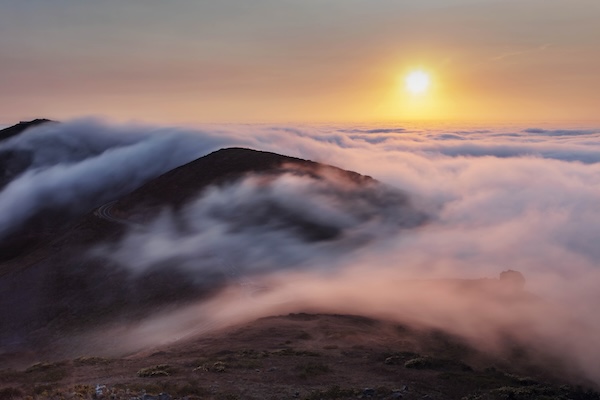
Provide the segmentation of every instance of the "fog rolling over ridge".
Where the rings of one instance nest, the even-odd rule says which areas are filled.
[[[220,139],[206,134],[202,141],[186,130],[125,126],[109,126],[93,120],[80,120],[63,124],[47,123],[0,142],[0,159],[3,169],[2,190],[0,194],[0,209],[11,211],[0,214],[0,238],[5,237],[41,210],[59,210],[76,215],[126,194],[143,183],[173,168],[198,157],[219,146]]]
[[[108,255],[111,260],[137,273],[156,268],[160,265],[176,265],[201,279],[205,276],[226,272],[236,278],[290,269],[327,268],[327,264],[333,265],[356,250],[386,236],[425,224],[427,216],[413,207],[407,195],[400,191],[383,185],[369,178],[349,174],[333,168],[306,166],[288,162],[268,172],[248,174],[239,179],[206,189],[194,200],[177,212],[165,212],[152,223],[136,229],[113,249],[100,249],[96,252],[99,256]]]
[[[119,197],[161,173],[223,147],[241,146],[303,158],[372,176],[385,185],[355,184],[326,169],[313,171],[288,167],[276,174],[248,174],[219,186],[209,187],[177,210],[166,209],[157,217],[141,226],[132,226],[118,243],[99,243],[88,252],[134,274],[159,268],[182,270],[191,281],[208,281],[223,273],[231,284],[210,300],[163,316],[159,315],[136,327],[114,328],[133,343],[155,343],[256,316],[303,309],[373,315],[449,330],[483,347],[497,348],[506,336],[561,357],[573,370],[599,382],[600,324],[595,308],[599,301],[600,269],[600,128],[464,127],[263,126],[206,126],[196,130],[108,124],[92,120],[79,120],[34,128],[0,143],[0,152],[27,151],[31,162],[0,191],[0,236],[7,235],[35,213],[53,207],[82,212]],[[544,300],[513,294],[489,281],[489,290],[467,290],[461,284],[415,283],[415,279],[498,277],[500,270],[520,270],[526,277],[528,290]]]

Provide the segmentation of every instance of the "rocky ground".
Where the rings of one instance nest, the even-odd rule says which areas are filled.
[[[558,365],[536,364],[530,361],[537,358],[520,348],[504,354],[494,354],[477,351],[460,340],[437,331],[420,330],[389,322],[384,322],[357,316],[300,314],[292,314],[285,316],[264,318],[247,325],[231,328],[167,346],[117,358],[105,358],[95,354],[70,360],[54,361],[41,360],[25,368],[0,370],[0,399],[9,399],[207,399],[350,399],[361,398],[384,399],[600,399],[600,395],[575,380],[568,382]]]

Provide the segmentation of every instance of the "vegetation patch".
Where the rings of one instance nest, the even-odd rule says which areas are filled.
[[[41,362],[32,365],[25,370],[25,374],[30,374],[35,376],[35,380],[41,382],[54,382],[59,381],[63,379],[69,375],[65,367],[66,363],[62,362],[52,363],[41,363]]]
[[[438,376],[439,379],[447,381],[453,385],[459,385],[477,388],[481,390],[488,390],[508,385],[512,383],[509,379],[504,376],[499,374],[479,373],[473,373],[473,374],[454,371],[447,371],[445,372],[441,372]]]
[[[310,334],[304,331],[301,331],[296,338],[300,340],[309,340],[313,338]]]
[[[228,366],[225,362],[221,361],[217,361],[212,364],[203,364],[193,369],[194,372],[225,372]]]
[[[196,381],[190,381],[179,388],[174,393],[180,396],[197,396],[201,397],[206,396],[210,393],[206,388],[201,387]]]
[[[361,394],[360,390],[349,388],[342,388],[336,384],[325,390],[318,390],[313,392],[304,399],[306,400],[310,400],[333,399],[346,399],[355,398]]]
[[[258,359],[267,358],[271,355],[268,351],[259,351],[252,349],[247,349],[239,352],[236,354],[240,357],[243,358]]]
[[[19,380],[23,375],[23,373],[12,369],[6,369],[0,371],[0,382],[7,382]]]
[[[109,361],[111,360],[104,358],[100,357],[96,357],[90,356],[92,357],[80,357],[75,359],[74,362],[76,365],[80,366],[89,365],[87,366],[105,365],[111,362]]]
[[[39,362],[32,365],[25,370],[26,373],[31,373],[45,371],[53,369],[64,366],[66,364],[63,362],[51,363],[47,363]]]
[[[263,367],[263,365],[262,361],[251,359],[247,360],[239,360],[228,363],[227,366],[233,369],[258,369]]]
[[[538,384],[536,385],[522,386],[518,387],[512,386],[505,386],[493,389],[484,393],[478,393],[463,397],[463,400],[503,400],[507,399],[514,400],[600,400],[600,393],[589,389],[584,389],[581,387],[574,387],[567,385],[559,387]]]
[[[276,350],[271,353],[272,355],[279,356],[289,356],[310,357],[320,357],[321,355],[322,354],[316,352],[304,350],[295,350],[292,348],[285,348],[277,350]]]
[[[384,363],[388,365],[404,365],[408,359],[411,359],[420,358],[420,355],[416,353],[410,352],[398,352],[400,353],[395,353],[385,358]]]
[[[347,315],[333,314],[333,316],[340,320],[342,320],[350,322],[356,324],[367,326],[376,326],[380,324],[380,322],[372,318],[356,315]]]
[[[0,389],[0,399],[4,399],[9,400],[14,399],[18,399],[22,398],[24,394],[23,393],[20,389],[12,387],[8,387],[6,388]]]
[[[55,386],[53,385],[47,385],[41,384],[43,385],[35,385],[33,391],[35,395],[38,395],[44,397],[49,397],[49,394],[54,390]]]
[[[140,377],[162,377],[169,376],[175,372],[171,366],[167,364],[162,364],[144,368],[140,369],[136,374]]]
[[[297,366],[296,369],[299,373],[300,378],[305,379],[322,375],[331,372],[331,370],[329,366],[323,363],[319,362],[313,362]]]
[[[319,318],[319,316],[314,314],[300,313],[291,313],[286,317],[289,319],[301,321],[311,321],[315,320]]]
[[[528,386],[539,385],[538,381],[530,377],[521,377],[516,375],[510,374],[503,374],[504,376],[505,377],[511,381],[511,383],[521,386]]]
[[[513,399],[517,400],[524,399],[542,399],[546,400],[555,399],[567,399],[567,397],[563,397],[561,392],[553,388],[546,386],[512,387],[508,386],[492,390],[490,393],[500,399]]]
[[[78,396],[84,398],[88,398],[95,394],[95,388],[90,385],[86,385],[80,384],[79,385],[75,385],[70,391],[73,395]]]
[[[431,357],[417,357],[419,358],[414,358],[405,362],[404,365],[407,368],[413,369],[428,370],[451,370],[468,371],[472,371],[472,368],[463,362],[458,360],[440,359],[435,358]]]

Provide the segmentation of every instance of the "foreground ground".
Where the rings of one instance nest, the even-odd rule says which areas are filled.
[[[549,366],[534,365],[524,350],[515,348],[510,354],[498,355],[485,354],[474,350],[457,339],[436,331],[420,331],[400,325],[354,316],[298,314],[265,318],[251,324],[121,358],[105,358],[94,355],[56,362],[39,362],[22,369],[8,369],[0,371],[0,399],[23,398],[83,399],[96,398],[119,399],[318,399],[351,399],[356,398],[397,399],[600,399],[599,394],[581,386],[567,385],[559,370],[550,371]]]

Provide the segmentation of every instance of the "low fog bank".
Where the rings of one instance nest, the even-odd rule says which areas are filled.
[[[292,174],[268,180],[253,175],[228,186],[207,190],[179,214],[166,212],[148,227],[132,231],[108,256],[135,272],[166,264],[186,270],[191,279],[201,280],[220,272],[229,275],[230,286],[215,299],[164,317],[149,320],[126,335],[137,344],[161,343],[259,316],[304,310],[370,315],[446,330],[470,340],[477,347],[495,351],[514,342],[562,360],[574,375],[580,374],[600,384],[600,369],[595,362],[600,355],[600,321],[597,317],[600,251],[596,243],[600,235],[600,135],[597,130],[544,130],[446,132],[372,129],[364,130],[273,128],[261,127],[252,133],[255,147],[329,163],[371,175],[406,194],[406,203],[383,197],[366,204],[346,188],[339,189],[336,178],[322,181]],[[527,293],[508,292],[493,283],[477,290],[460,284],[430,281],[447,278],[493,278],[506,269],[520,270],[527,278]],[[292,227],[290,216],[339,230],[342,236],[309,240]],[[283,206],[284,216],[274,216],[266,204]],[[418,215],[428,216],[425,224],[414,223]],[[252,128],[242,127],[234,135]]]
[[[334,176],[318,177],[292,172],[274,177],[251,175],[227,185],[206,190],[178,212],[168,210],[146,227],[133,227],[119,244],[98,246],[91,252],[137,275],[153,269],[176,269],[198,283],[229,282],[212,300],[152,318],[142,323],[115,329],[124,346],[152,346],[260,316],[303,310],[370,315],[444,329],[471,340],[476,346],[497,350],[506,337],[563,359],[573,370],[599,383],[600,320],[595,309],[600,300],[600,246],[600,134],[600,129],[490,128],[469,130],[398,127],[272,127],[255,125],[181,130],[106,125],[88,121],[77,121],[52,127],[53,136],[71,143],[64,127],[86,131],[85,152],[78,143],[35,157],[30,168],[0,191],[0,207],[11,212],[0,215],[0,232],[7,232],[30,212],[48,202],[75,204],[90,194],[99,202],[106,187],[122,187],[122,193],[162,170],[224,146],[250,147],[326,163],[372,176],[398,191],[350,186]],[[440,278],[493,278],[506,269],[522,271],[527,280],[527,290],[535,295],[509,292],[494,284],[472,290],[460,284],[421,282]],[[0,145],[0,149],[22,147],[49,133],[41,127]],[[35,153],[44,145],[31,146]]]
[[[597,321],[585,319],[568,305],[554,303],[502,283],[498,279],[475,280],[409,280],[399,279],[393,268],[381,269],[372,274],[367,273],[370,267],[356,263],[334,276],[317,272],[286,272],[229,286],[214,298],[186,307],[170,310],[133,324],[112,325],[81,339],[89,351],[90,342],[98,349],[98,354],[115,355],[140,351],[146,354],[161,346],[192,339],[197,336],[236,324],[247,323],[261,317],[300,312],[360,315],[395,322],[420,330],[436,329],[459,337],[478,350],[494,355],[503,363],[516,360],[519,365],[535,365],[558,378],[577,382],[590,381],[600,386],[600,368],[597,363],[599,342]],[[516,357],[514,352],[518,349],[521,355]],[[107,344],[106,337],[113,338]]]

